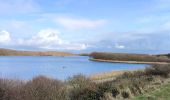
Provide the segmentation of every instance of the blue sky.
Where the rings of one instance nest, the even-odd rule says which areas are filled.
[[[100,0],[0,0],[0,48],[7,48],[27,50],[53,50],[62,51],[81,52],[104,51],[114,52],[143,53],[170,53],[170,0],[104,0],[106,1]]]

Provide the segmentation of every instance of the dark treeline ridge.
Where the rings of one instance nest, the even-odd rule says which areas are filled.
[[[148,67],[142,71],[126,72],[122,75],[116,77],[115,80],[105,82],[101,83],[97,83],[82,75],[77,75],[67,79],[66,81],[60,81],[56,79],[54,79],[48,78],[44,76],[40,76],[36,77],[31,80],[27,81],[17,80],[7,79],[1,78],[0,81],[0,100],[114,100],[114,99],[118,100],[131,99],[134,97],[154,90],[160,86],[167,81],[170,77],[170,65],[153,65],[150,67]]]
[[[117,53],[112,53],[98,52],[94,52],[90,54],[90,58],[91,57],[94,59],[110,60],[123,61],[133,61],[148,62],[170,62],[170,59],[167,57],[153,55],[143,54],[133,54]]]
[[[0,56],[73,56],[74,54],[69,53],[65,52],[61,52],[51,51],[28,51],[18,50],[4,49],[0,49]]]
[[[82,56],[89,56],[91,54],[85,53],[82,53],[78,55]]]
[[[165,57],[166,59],[166,57],[169,58],[170,58],[170,53],[168,54],[160,54],[155,56],[160,57]]]

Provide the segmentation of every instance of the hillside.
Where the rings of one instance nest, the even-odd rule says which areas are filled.
[[[170,58],[170,53],[168,54],[161,54],[155,56],[160,57]]]
[[[170,59],[166,57],[159,56],[159,57],[155,55],[141,54],[133,54],[117,53],[112,53],[98,52],[94,52],[90,54],[91,58],[95,60],[95,59],[98,60],[104,60],[119,61],[130,61],[145,62],[168,62],[169,64],[170,60]]]
[[[18,50],[4,49],[0,49],[0,56],[72,56],[75,54],[65,52],[61,52],[51,51],[26,51]]]

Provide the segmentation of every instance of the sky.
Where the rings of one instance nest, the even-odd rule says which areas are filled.
[[[87,52],[100,51],[104,52],[137,53],[147,53],[151,54],[160,53],[170,53],[170,0],[104,0],[106,1],[100,0],[0,0],[0,48],[6,48],[22,50],[36,50],[57,51],[82,52]]]

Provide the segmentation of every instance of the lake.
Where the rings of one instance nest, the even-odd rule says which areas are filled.
[[[1,77],[12,78],[22,79],[27,80],[39,75],[44,75],[49,77],[56,78],[62,80],[66,79],[69,77],[80,73],[88,76],[94,74],[116,70],[142,69],[143,68],[147,66],[144,64],[134,64],[116,63],[100,62],[88,61],[89,57],[83,56],[62,57],[44,56],[0,56],[0,75]]]

